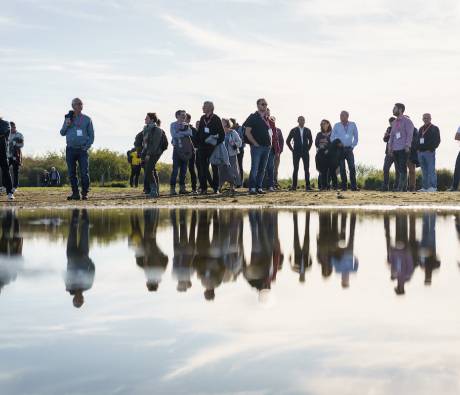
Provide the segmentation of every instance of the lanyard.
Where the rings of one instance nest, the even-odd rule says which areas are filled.
[[[431,122],[430,124],[426,126],[424,130],[422,131],[422,135],[423,137],[426,133],[431,127]]]
[[[80,114],[79,118],[79,122],[77,123],[75,119],[75,125],[78,129],[81,125],[82,121],[82,114]]]
[[[208,127],[209,123],[210,123],[212,118],[214,114],[210,114],[212,115],[210,116],[208,121],[206,118],[206,115],[204,118],[204,122],[206,127]]]

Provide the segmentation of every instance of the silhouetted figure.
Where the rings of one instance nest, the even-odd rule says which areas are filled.
[[[156,235],[160,216],[159,209],[148,209],[144,211],[144,231],[141,244],[141,248],[136,252],[136,264],[143,269],[146,277],[146,284],[148,291],[153,292],[157,291],[163,275],[167,267],[168,261],[168,256],[158,247],[157,242]]]
[[[5,285],[9,284],[11,282],[16,280],[22,257],[22,253],[23,239],[20,232],[19,222],[15,212],[12,210],[8,210],[4,212],[1,220],[2,224],[2,232],[0,240],[0,293]]]
[[[416,249],[415,230],[415,220],[410,220],[410,232],[411,236],[409,239],[408,228],[408,218],[406,214],[400,213],[396,214],[395,235],[395,244],[392,245],[390,237],[390,222],[388,216],[384,221],[387,250],[387,258],[391,268],[391,279],[397,281],[397,285],[395,289],[396,294],[401,295],[405,294],[405,283],[411,279],[414,269],[414,250]]]
[[[436,235],[435,231],[436,223],[436,213],[430,212],[432,213],[424,213],[422,220],[422,238],[419,251],[419,262],[422,269],[424,269],[425,275],[425,285],[431,285],[433,271],[439,268],[441,263],[436,254]]]
[[[317,239],[317,259],[321,267],[322,276],[326,278],[330,276],[333,270],[332,261],[332,255],[336,248],[339,242],[338,217],[336,213],[322,211],[318,213],[319,219],[319,225]]]
[[[277,211],[254,209],[249,211],[249,218],[252,240],[251,259],[249,264],[244,267],[243,272],[244,276],[250,285],[260,291],[270,289],[271,281],[275,279],[276,273],[272,264],[274,246],[276,217]]]
[[[195,239],[196,227],[196,219],[197,215],[196,210],[192,212],[191,218],[190,233],[188,238],[187,235],[187,210],[183,209],[179,209],[179,221],[177,218],[176,209],[171,209],[170,214],[171,223],[173,230],[173,247],[174,251],[173,262],[173,276],[177,281],[177,291],[182,292],[186,292],[192,285],[191,278],[194,272],[193,261],[196,251]]]
[[[222,230],[220,233],[220,247],[223,254],[223,264],[225,268],[224,278],[224,282],[235,281],[241,272],[242,272],[245,260],[244,256],[243,233],[243,212],[240,210],[220,210],[219,215],[219,223]]]
[[[299,231],[298,226],[298,215],[297,211],[293,211],[294,235],[294,260],[291,267],[294,272],[299,273],[299,282],[305,282],[306,271],[310,269],[312,265],[312,259],[310,253],[310,238],[309,234],[310,216],[310,212],[306,211],[305,225],[304,232],[304,236],[302,246],[300,243]]]
[[[358,260],[354,255],[354,241],[356,222],[356,213],[350,213],[350,225],[348,242],[346,242],[347,216],[348,217],[346,213],[342,213],[341,216],[339,242],[335,251],[332,257],[332,264],[336,273],[341,273],[341,282],[342,288],[349,288],[349,281],[350,273],[354,273],[358,271],[358,267],[359,265]]]
[[[79,308],[83,305],[84,301],[83,292],[89,290],[93,285],[95,273],[95,265],[89,257],[89,220],[88,213],[86,209],[81,210],[81,219],[80,216],[80,210],[74,209],[72,213],[71,221],[69,227],[69,234],[67,244],[67,269],[65,279],[66,291],[73,295],[73,303],[74,307]],[[78,240],[78,233],[81,234]]]
[[[194,266],[197,272],[197,275],[205,289],[204,296],[206,300],[215,300],[215,290],[222,283],[225,271],[225,268],[222,261],[222,257],[224,252],[220,250],[218,242],[220,232],[225,231],[224,229],[221,229],[217,215],[217,210],[198,210],[198,224],[196,240],[196,253],[194,261]],[[209,236],[211,221],[211,217],[213,220],[213,228],[212,243]]]

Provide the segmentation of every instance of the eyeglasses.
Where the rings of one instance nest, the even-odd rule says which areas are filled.
[[[260,106],[267,106],[267,103],[260,103]]]

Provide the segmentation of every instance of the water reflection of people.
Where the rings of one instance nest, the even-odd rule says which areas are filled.
[[[294,261],[292,264],[292,270],[299,274],[299,282],[305,282],[305,274],[307,270],[311,268],[312,263],[312,259],[310,253],[310,238],[309,234],[310,218],[310,213],[308,210],[306,214],[303,243],[301,246],[300,241],[298,226],[298,215],[297,211],[293,211],[294,235]]]
[[[81,210],[81,219],[80,216],[80,210],[74,209],[72,213],[67,244],[67,269],[65,279],[66,290],[73,296],[73,304],[76,308],[80,308],[84,302],[83,292],[89,290],[93,285],[95,273],[95,265],[89,257],[89,217],[86,209]],[[80,237],[78,241],[78,233],[80,233]]]
[[[244,256],[243,233],[243,212],[240,210],[220,210],[220,226],[222,230],[220,233],[220,247],[223,254],[223,264],[225,269],[223,282],[235,281],[242,271],[245,260]]]
[[[249,219],[251,231],[252,242],[251,259],[249,264],[244,267],[243,272],[244,276],[250,285],[260,291],[270,289],[270,285],[276,276],[276,272],[278,268],[273,265],[273,255],[275,240],[275,228],[277,225],[277,218],[278,212],[273,210],[263,210],[255,209],[249,211]]]
[[[0,240],[0,293],[5,285],[9,284],[11,282],[16,280],[19,268],[19,261],[22,256],[23,239],[20,232],[19,222],[15,212],[12,210],[8,210],[3,213],[2,221],[2,232]]]
[[[409,233],[408,230],[408,218],[407,214],[397,213],[395,220],[395,241],[394,245],[391,243],[390,218],[388,214],[384,216],[384,222],[387,251],[387,259],[391,269],[391,279],[398,281],[395,290],[396,294],[401,295],[405,294],[405,284],[411,279],[414,269],[417,247],[415,228],[415,215],[409,216]]]
[[[174,252],[173,261],[173,276],[177,281],[177,291],[182,292],[186,292],[192,285],[191,278],[194,272],[193,264],[193,260],[196,253],[195,239],[196,227],[196,219],[197,215],[196,211],[192,211],[189,238],[187,235],[187,213],[185,209],[179,209],[179,218],[177,218],[177,214],[175,209],[170,210],[170,218],[173,230],[173,248]]]
[[[141,245],[136,248],[136,264],[143,269],[146,277],[146,284],[148,291],[152,292],[157,291],[163,275],[167,267],[168,261],[168,257],[160,248],[157,243],[157,231],[159,220],[159,209],[148,209],[144,211],[144,231],[141,240]],[[140,222],[133,221],[134,225],[137,226]],[[140,227],[135,230],[135,234],[140,231]]]
[[[425,274],[425,285],[430,285],[432,281],[432,272],[440,267],[440,260],[438,260],[436,252],[436,235],[435,231],[436,221],[436,213],[430,212],[432,213],[424,213],[422,220],[422,237],[419,252],[419,263]]]
[[[196,240],[196,254],[194,258],[194,265],[197,275],[205,289],[204,296],[206,300],[214,300],[215,296],[215,290],[222,283],[225,271],[222,258],[224,252],[220,249],[219,240],[221,232],[227,232],[219,221],[217,210],[198,210],[198,220]],[[213,229],[212,242],[210,236],[211,217],[212,219]]]
[[[340,231],[339,228],[339,212],[320,212],[319,217],[319,228],[317,240],[317,257],[322,269],[323,278],[331,275],[333,268],[336,273],[341,274],[341,284],[343,288],[348,288],[350,283],[350,273],[354,273],[358,271],[359,264],[358,260],[354,255],[354,242],[356,223],[356,214],[351,212],[350,216],[349,235],[347,243],[346,238],[347,224],[348,216],[346,212],[340,214]]]

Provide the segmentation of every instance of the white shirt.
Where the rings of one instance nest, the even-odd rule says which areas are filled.
[[[300,133],[300,137],[302,145],[303,145],[303,137],[304,127],[299,127]]]

